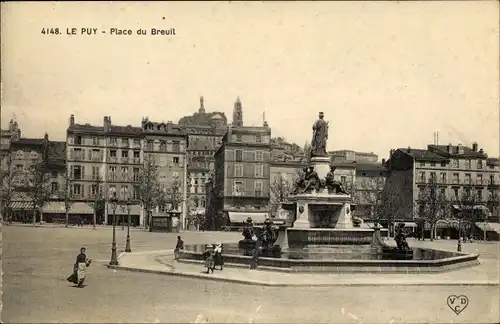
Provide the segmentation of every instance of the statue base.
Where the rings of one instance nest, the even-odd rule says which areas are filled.
[[[313,166],[314,170],[318,175],[320,179],[324,179],[329,171],[330,169],[330,157],[326,156],[327,157],[321,157],[317,156],[319,157],[312,157],[311,160],[311,166]]]
[[[307,229],[297,228],[287,228],[288,246],[301,245],[366,245],[372,242],[374,230],[366,228],[336,229],[338,228],[311,228]]]
[[[296,213],[297,217],[292,228],[341,228],[345,229],[354,227],[352,221],[352,212],[350,204],[352,200],[351,195],[339,194],[331,194],[325,189],[318,193],[314,192],[295,195],[288,197],[289,201],[296,203]]]

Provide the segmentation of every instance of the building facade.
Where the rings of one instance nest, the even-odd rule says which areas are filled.
[[[227,131],[227,118],[223,112],[207,112],[205,108],[204,98],[200,96],[200,106],[197,112],[190,116],[186,116],[180,119],[178,123],[184,133],[188,134],[187,161],[187,180],[188,184],[187,193],[187,208],[189,212],[188,220],[193,226],[199,216],[205,214],[206,204],[205,184],[209,179],[209,175],[214,169],[214,154],[220,146],[222,138]]]
[[[9,161],[10,171],[15,189],[10,204],[10,210],[12,219],[20,221],[22,220],[31,221],[33,213],[35,213],[37,221],[50,221],[63,211],[61,208],[54,210],[52,207],[53,203],[61,200],[61,188],[64,183],[65,167],[65,142],[54,141],[50,141],[47,132],[43,139],[33,138],[13,138],[9,146],[10,156]],[[33,175],[30,170],[35,164],[39,164],[40,176],[38,183],[43,187],[43,191],[49,191],[49,198],[44,206],[39,206],[38,210],[34,211],[29,192],[33,190],[33,186],[27,183],[28,179]]]
[[[372,152],[358,152],[350,150],[337,150],[328,152],[329,156],[331,156],[332,162],[336,162],[353,161],[365,163],[376,163],[378,160],[378,156]]]
[[[496,189],[494,185],[499,179],[499,170],[494,160],[488,159],[487,155],[482,149],[478,149],[478,144],[474,143],[471,148],[460,144],[456,145],[428,145],[427,149],[412,149],[414,148],[391,150],[390,159],[385,164],[388,170],[388,175],[386,189],[388,193],[398,198],[400,205],[397,214],[398,219],[407,220],[418,219],[423,205],[419,198],[430,184],[435,185],[455,210],[459,204],[451,204],[462,199],[464,192],[475,192],[478,206],[484,206],[495,200]]]
[[[0,179],[10,173],[10,159],[11,155],[10,150],[10,145],[12,141],[16,141],[17,139],[21,138],[21,131],[16,120],[11,119],[9,123],[9,129],[0,129]]]
[[[223,138],[221,146],[214,155],[214,172],[211,208],[217,213],[207,215],[207,223],[218,227],[222,225],[222,213],[228,216],[225,222],[240,222],[249,215],[253,215],[254,221],[263,221],[268,216],[269,206],[270,167],[271,157],[271,129],[265,121],[263,127],[243,126],[242,102],[238,98],[235,103],[232,124]]]
[[[147,118],[142,120],[141,127],[112,125],[111,116],[104,116],[102,126],[95,126],[88,124],[76,124],[74,115],[71,115],[67,135],[67,166],[68,174],[72,180],[72,194],[75,202],[87,203],[87,207],[80,203],[81,209],[80,213],[88,218],[92,216],[94,210],[86,208],[99,196],[107,200],[114,196],[120,200],[120,206],[114,210],[111,204],[106,204],[102,215],[98,215],[98,223],[112,224],[114,214],[117,218],[117,223],[124,221],[128,212],[125,207],[125,201],[129,198],[136,202],[131,207],[131,218],[134,225],[144,224],[145,214],[137,200],[138,196],[134,189],[133,183],[138,181],[139,174],[144,162],[145,155],[152,155],[159,171],[159,183],[167,186],[172,179],[186,179],[185,166],[186,138],[177,125],[152,122]],[[185,181],[181,181],[182,185],[181,191],[185,191]]]

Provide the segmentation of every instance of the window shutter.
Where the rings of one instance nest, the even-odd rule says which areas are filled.
[[[74,150],[72,147],[70,150],[70,158],[73,159],[74,157]]]
[[[70,177],[73,178],[74,178],[74,166],[71,166],[70,169]]]
[[[89,185],[88,188],[88,197],[91,197],[92,195],[92,185]]]
[[[81,168],[81,175],[82,179],[85,179],[85,166],[82,165]]]

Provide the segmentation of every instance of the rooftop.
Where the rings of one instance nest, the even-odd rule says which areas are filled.
[[[428,150],[421,149],[407,148],[399,148],[397,149],[415,158],[415,160],[420,161],[434,161],[438,162],[443,161],[447,161],[447,158],[446,158],[441,155],[435,153]]]

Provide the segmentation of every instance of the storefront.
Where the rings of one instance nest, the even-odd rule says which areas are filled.
[[[33,213],[36,213],[36,221],[39,222],[40,220],[40,213],[33,210],[33,204],[29,201],[12,201],[9,206],[10,210],[10,216],[12,221],[14,222],[31,223],[33,220]]]
[[[128,212],[127,205],[117,205],[115,212],[116,222],[117,225],[121,226],[121,224],[127,225],[128,221]],[[134,227],[136,226],[140,226],[141,205],[130,205],[130,221],[131,221],[130,225]],[[108,203],[108,219],[107,224],[112,226],[113,218],[113,210],[112,205]]]

